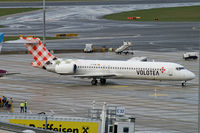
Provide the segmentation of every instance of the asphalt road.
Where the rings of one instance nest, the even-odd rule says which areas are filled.
[[[89,2],[85,1],[81,2],[46,2],[46,6],[74,6],[91,5],[117,5],[134,4],[150,4],[173,3],[188,3],[199,2],[199,0],[168,0],[162,1],[164,0],[122,0],[124,1],[118,0],[107,0],[103,1],[95,1]],[[10,8],[23,7],[42,7],[42,1],[40,2],[0,2],[0,7],[3,8],[12,7]]]
[[[1,69],[5,69],[11,72],[21,72],[21,74],[4,77],[0,79],[0,95],[4,95],[8,97],[12,97],[14,102],[14,112],[20,112],[19,103],[26,99],[28,102],[28,111],[34,113],[47,112],[45,113],[50,114],[55,111],[55,115],[64,115],[78,117],[87,117],[87,113],[91,106],[92,100],[96,101],[96,107],[102,107],[104,101],[113,105],[124,106],[126,109],[126,115],[134,115],[136,118],[136,133],[193,133],[197,132],[198,96],[198,77],[193,80],[188,82],[186,87],[182,87],[180,82],[159,81],[137,80],[113,79],[107,80],[107,85],[103,86],[99,85],[95,86],[91,86],[90,80],[86,79],[82,79],[59,75],[52,73],[30,66],[30,62],[34,60],[31,55],[1,55],[0,58]],[[134,56],[147,56],[149,60],[176,62],[198,75],[198,61],[186,61],[182,59],[183,52],[148,52],[136,51]],[[57,57],[90,59],[102,59],[125,60],[131,58],[133,55],[117,55],[114,53],[73,53],[69,54],[56,54]]]
[[[188,82],[187,86],[182,88],[179,82],[140,81],[132,80],[116,80],[118,79],[108,80],[107,86],[91,86],[89,79],[75,79],[72,77],[62,76],[47,72],[41,69],[31,68],[30,63],[34,59],[29,55],[0,55],[0,59],[1,69],[5,69],[11,72],[21,72],[21,74],[0,78],[0,94],[9,97],[13,97],[14,103],[14,112],[19,112],[19,104],[21,101],[28,100],[29,110],[34,113],[45,112],[49,113],[53,111],[58,115],[81,116],[87,116],[87,110],[91,107],[91,103],[94,99],[99,107],[103,105],[103,102],[110,104],[125,106],[127,115],[134,115],[136,118],[136,133],[192,133],[197,131],[198,78]],[[50,6],[47,11],[47,32],[48,36],[55,36],[56,33],[78,33],[80,37],[71,39],[51,41],[48,41],[47,46],[52,49],[78,49],[83,48],[85,43],[92,43],[96,46],[115,47],[121,45],[123,40],[130,40],[134,45],[134,50],[143,50],[135,52],[135,56],[147,56],[150,60],[161,61],[167,61],[179,63],[198,75],[198,61],[184,61],[182,58],[184,51],[198,50],[199,42],[200,23],[186,22],[179,23],[177,22],[132,22],[111,21],[100,19],[103,15],[122,11],[160,7],[178,6],[185,5],[200,5],[199,1],[192,0],[188,4],[187,1],[168,0],[164,4],[162,0],[134,1],[135,0],[122,4],[102,4],[84,5],[79,3],[76,5],[71,5],[65,6],[62,2],[60,5]],[[0,24],[6,27],[1,29],[1,33],[5,31],[6,35],[26,34],[42,35],[42,11],[34,11],[36,12],[13,16],[1,17]],[[90,54],[80,53],[72,53],[70,54],[55,54],[59,57],[91,59],[104,59],[125,60],[133,56],[117,55],[113,53],[94,53]],[[3,50],[25,50],[24,44],[3,44]],[[1,8],[10,7],[19,7],[26,3],[15,4],[1,3]]]
[[[129,21],[125,22],[121,21],[111,21],[102,19],[102,15],[124,11],[153,8],[164,7],[184,6],[195,5],[200,5],[200,3],[192,1],[185,3],[174,3],[170,1],[167,3],[163,3],[159,0],[152,1],[154,4],[149,4],[150,1],[138,1],[144,4],[132,4],[137,1],[127,1],[130,3],[116,4],[100,4],[94,2],[90,5],[83,5],[79,3],[66,6],[63,3],[63,6],[50,6],[47,10],[46,18],[47,36],[56,36],[56,33],[77,33],[79,34],[78,38],[69,39],[63,40],[47,41],[47,45],[49,49],[83,49],[86,43],[93,43],[97,47],[116,48],[122,45],[122,41],[131,41],[135,50],[154,51],[194,51],[199,49],[200,22],[139,22]],[[42,11],[36,11],[31,13],[15,15],[14,16],[2,17],[0,21],[0,25],[4,25],[6,27],[1,28],[1,32],[5,32],[6,35],[17,35],[21,34],[26,35],[31,35],[42,36]],[[11,51],[16,50],[20,51],[25,49],[23,44],[4,44],[2,50],[7,51]]]

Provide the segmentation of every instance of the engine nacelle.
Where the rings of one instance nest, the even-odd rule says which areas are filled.
[[[76,73],[77,67],[75,64],[70,64],[72,63],[68,64],[60,64],[55,66],[55,72],[59,74],[72,74]]]

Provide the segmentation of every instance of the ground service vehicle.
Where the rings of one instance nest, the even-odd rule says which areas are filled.
[[[195,52],[187,52],[183,54],[183,58],[186,60],[193,59],[197,59],[198,58],[198,54]]]
[[[85,44],[84,52],[87,53],[93,52],[93,44]]]

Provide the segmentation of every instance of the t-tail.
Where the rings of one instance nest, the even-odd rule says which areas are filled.
[[[56,59],[56,57],[51,54],[42,43],[40,39],[35,37],[26,37],[20,36],[20,38],[26,40],[25,45],[29,52],[33,57],[35,61],[36,62],[32,62],[31,65],[35,67],[45,68],[44,66],[47,62],[51,62],[51,61]]]
[[[4,34],[5,33],[0,33],[0,44],[3,42]]]

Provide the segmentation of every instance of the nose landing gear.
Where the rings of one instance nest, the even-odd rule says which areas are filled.
[[[102,78],[100,78],[100,81],[101,85],[105,85],[106,83],[106,79]]]
[[[183,82],[182,83],[182,87],[186,86],[186,81],[185,81]]]

